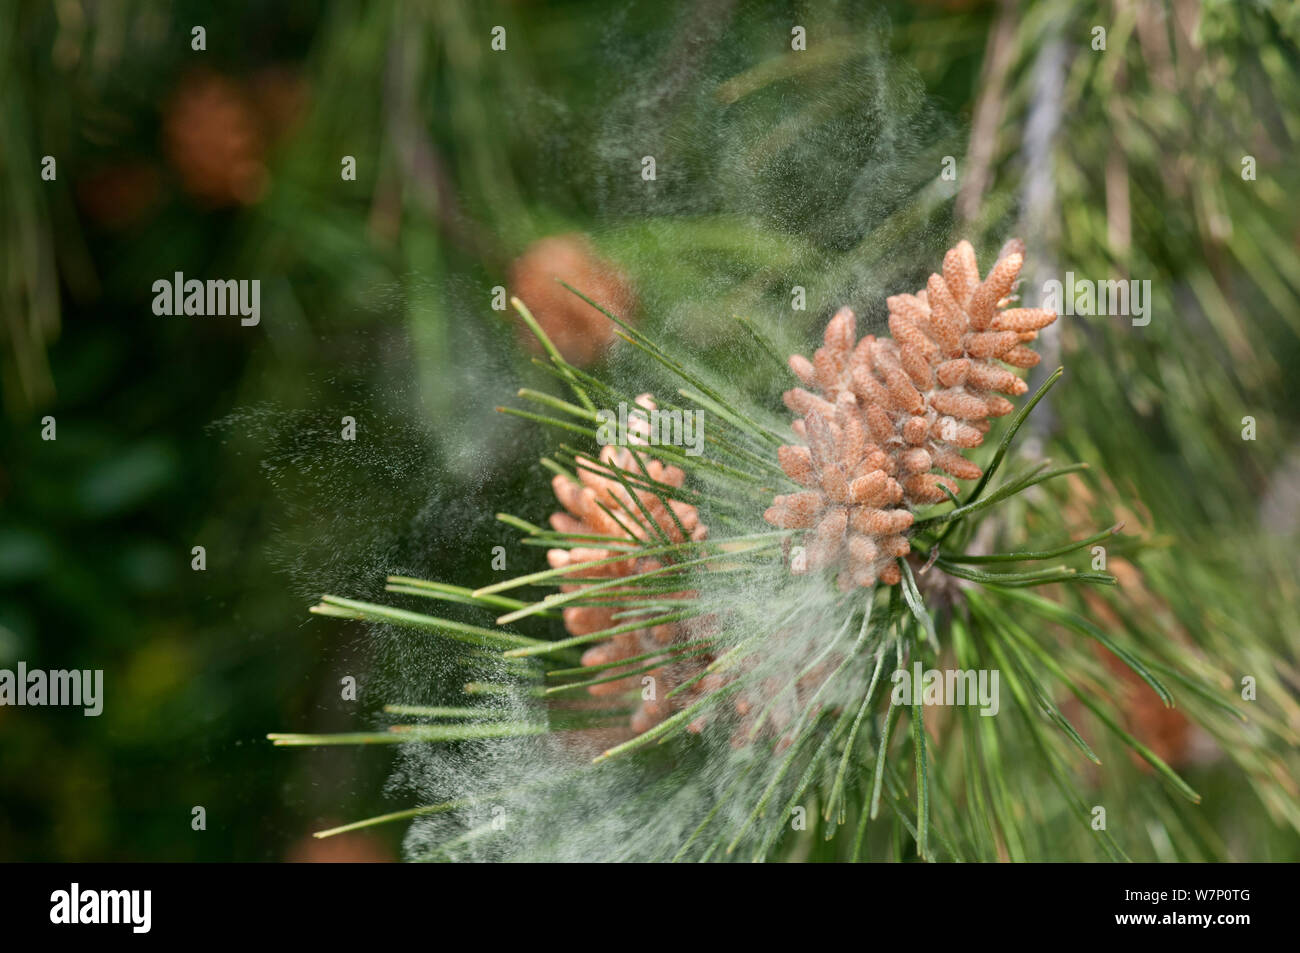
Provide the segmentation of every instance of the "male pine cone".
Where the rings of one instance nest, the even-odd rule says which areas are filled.
[[[932,274],[925,289],[888,298],[890,338],[857,337],[853,312],[843,307],[830,321],[812,361],[794,354],[789,367],[812,391],[797,387],[783,395],[787,406],[802,417],[792,427],[808,444],[781,446],[778,459],[784,472],[806,490],[776,497],[764,516],[775,527],[808,531],[804,559],[797,571],[837,568],[840,589],[900,582],[897,559],[911,551],[906,535],[918,505],[941,502],[959,489],[953,479],[977,480],[983,472],[961,452],[981,444],[991,418],[1008,414],[1014,407],[1004,395],[1019,396],[1027,390],[1025,382],[1006,367],[1031,368],[1041,358],[1025,345],[1057,317],[1049,310],[1007,307],[1024,260],[1024,244],[1016,238],[1005,245],[987,277],[981,282],[973,247],[965,240],[946,253],[941,274]]]

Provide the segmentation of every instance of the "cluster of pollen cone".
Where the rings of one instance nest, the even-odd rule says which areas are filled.
[[[783,395],[788,408],[800,415],[791,428],[806,442],[779,447],[779,466],[803,491],[777,496],[763,517],[778,528],[804,531],[804,558],[793,565],[795,571],[832,570],[842,590],[900,581],[897,559],[910,551],[907,536],[917,506],[945,501],[959,489],[954,479],[977,480],[983,472],[961,452],[981,444],[991,419],[1013,411],[1008,397],[1024,394],[1026,383],[1009,369],[1034,367],[1040,357],[1025,345],[1057,317],[1048,310],[1008,307],[1023,263],[1024,244],[1015,239],[1005,245],[986,278],[981,281],[972,245],[964,240],[945,255],[941,274],[931,275],[925,290],[888,298],[890,338],[857,337],[854,314],[844,307],[831,319],[812,361],[795,354],[789,364],[804,385]],[[615,477],[583,470],[577,483],[561,475],[552,483],[563,510],[550,517],[553,528],[567,534],[609,537],[620,546],[639,545],[664,537],[675,543],[707,537],[695,507],[626,484]],[[669,700],[666,694],[703,671],[711,656],[693,655],[650,672],[656,688],[632,716],[632,729],[639,733],[723,684],[711,674]],[[585,651],[582,664],[595,667],[632,660],[701,635],[708,621],[671,624],[619,633]],[[553,549],[547,554],[553,568],[573,567],[566,579],[605,581],[659,568],[660,562],[622,548]],[[601,464],[672,486],[682,486],[684,473],[625,447],[606,446],[599,455]],[[617,625],[615,606],[573,606],[564,610],[564,625],[573,636],[589,635]],[[590,686],[592,695],[621,695],[642,684],[632,676]],[[754,700],[742,697],[736,704],[743,737]],[[637,402],[648,411],[655,406],[645,394]],[[769,729],[780,730],[782,718],[773,716]],[[626,552],[629,558],[590,566]],[[630,444],[645,443],[633,429]],[[562,586],[571,592],[583,582]]]
[[[805,555],[796,570],[836,569],[841,589],[900,581],[897,558],[910,552],[906,535],[916,506],[944,501],[959,488],[953,479],[977,480],[983,472],[961,452],[981,444],[991,418],[1009,414],[1014,408],[1005,395],[1023,395],[1027,385],[1007,367],[1030,368],[1040,357],[1025,345],[1057,317],[1049,310],[1007,307],[1023,263],[1024,244],[1014,239],[1006,245],[986,278],[981,282],[973,248],[964,240],[945,255],[941,274],[932,274],[925,289],[888,298],[890,338],[857,337],[854,314],[844,307],[831,320],[812,361],[795,354],[789,366],[806,386],[785,393],[786,406],[801,416],[792,427],[807,443],[780,447],[778,460],[784,472],[805,490],[776,497],[764,518],[779,528],[805,530]]]
[[[708,534],[695,507],[674,499],[665,503],[657,494],[632,483],[637,477],[679,488],[686,477],[680,468],[665,465],[627,447],[604,446],[598,460],[606,469],[632,475],[627,484],[615,477],[584,468],[578,472],[579,483],[557,474],[551,485],[564,510],[553,514],[549,522],[556,531],[577,536],[608,536],[614,546],[548,550],[548,562],[553,568],[574,567],[565,577],[591,583],[657,570],[663,565],[657,558],[638,556],[633,548],[665,537],[673,543],[703,540]],[[581,659],[585,666],[602,666],[643,656],[686,639],[685,625],[665,624],[619,633],[587,650]],[[696,673],[693,666],[671,663],[647,673],[655,687],[652,698],[643,698],[632,718],[633,731],[642,732],[668,715],[667,691]],[[563,611],[564,626],[571,635],[582,636],[619,626],[618,606],[604,605],[566,607]],[[621,695],[642,685],[636,676],[590,685],[589,693],[599,696]],[[647,421],[633,417],[629,422],[629,443],[633,446],[645,446]],[[648,395],[641,395],[636,403],[648,412],[656,408]],[[562,584],[561,591],[570,592],[580,589],[584,583]],[[618,601],[618,589],[604,591],[608,601]],[[690,597],[692,593],[679,593],[676,597]]]

